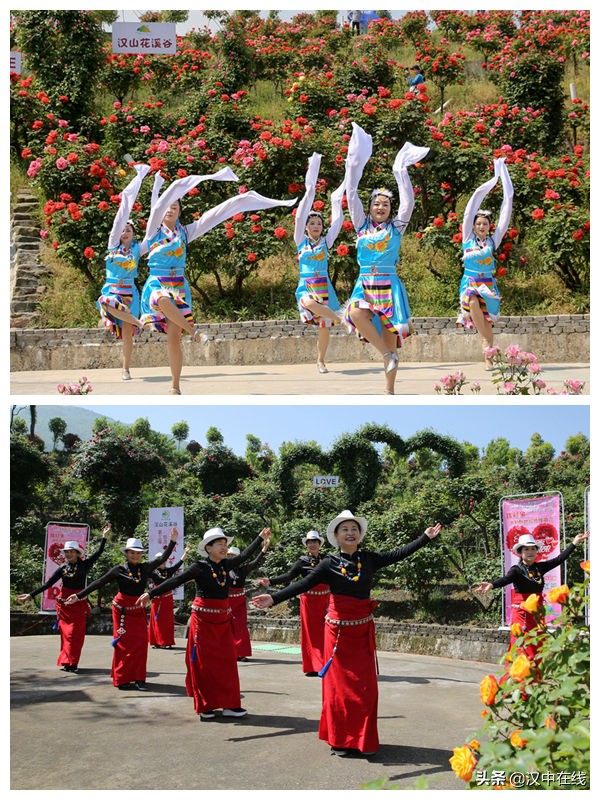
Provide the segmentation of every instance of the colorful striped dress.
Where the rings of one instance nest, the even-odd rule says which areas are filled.
[[[111,315],[110,308],[130,312],[133,316],[138,317],[140,312],[140,294],[135,282],[138,272],[138,267],[140,256],[140,245],[134,240],[131,247],[125,250],[122,245],[109,249],[106,259],[106,279],[96,304],[100,312],[103,325],[118,339],[122,339],[122,321]]]
[[[302,298],[306,296],[330,308],[335,311],[339,310],[340,306],[336,293],[331,283],[328,272],[328,248],[323,236],[314,244],[307,235],[298,247],[299,279],[295,294],[301,321],[321,327],[330,327],[334,325],[333,321],[320,317],[302,305]]]

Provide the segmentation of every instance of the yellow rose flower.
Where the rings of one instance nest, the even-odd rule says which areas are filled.
[[[517,730],[512,733],[510,737],[510,743],[516,748],[523,748],[527,741],[527,740],[521,737],[522,730]]]
[[[519,682],[523,680],[530,675],[531,669],[531,663],[525,654],[519,654],[516,658],[510,668],[509,673],[512,678]]]
[[[580,566],[583,571],[589,574],[590,572],[590,562],[591,561],[587,560],[586,561],[580,562]]]
[[[493,675],[489,674],[483,678],[480,684],[480,697],[483,704],[488,706],[494,704],[499,687],[497,680]]]
[[[564,584],[562,585],[550,590],[547,595],[549,602],[563,604],[567,601],[566,600],[570,593],[568,585]]]
[[[487,717],[489,712],[485,709],[481,711],[481,716],[484,720]]]
[[[555,718],[548,716],[550,717],[547,717],[544,724],[545,728],[551,730],[555,730],[556,728],[556,723],[554,719]]]
[[[477,762],[471,750],[467,745],[453,749],[453,755],[449,760],[453,772],[460,778],[466,782],[470,780]]]
[[[480,744],[475,738],[468,743],[468,746],[473,750],[478,751],[480,746]]]
[[[530,613],[535,613],[538,609],[540,605],[541,595],[535,594],[530,594],[528,598],[520,604],[521,608]]]
[[[512,636],[517,637],[521,635],[523,631],[521,625],[518,623],[513,623],[510,627],[510,632]]]

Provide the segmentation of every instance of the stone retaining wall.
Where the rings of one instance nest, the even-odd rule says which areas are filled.
[[[508,648],[509,632],[505,630],[410,623],[400,623],[376,619],[377,643],[379,649],[386,651],[437,656],[464,660],[497,663]],[[292,644],[299,644],[299,618],[275,618],[249,613],[248,626],[251,638],[255,641],[278,642]],[[55,616],[13,612],[10,620],[11,636],[51,634]],[[108,613],[98,613],[95,608],[92,617],[88,619],[87,631],[91,634],[112,636],[112,616]],[[185,639],[187,630],[184,624],[175,624],[175,636]]]
[[[198,327],[209,338],[207,343],[194,342],[187,336],[183,339],[184,363],[202,366],[312,363],[315,359],[316,329],[297,320],[261,321],[205,324]],[[120,366],[120,345],[103,329],[54,329],[12,328],[10,334],[11,371],[116,368]],[[590,315],[549,315],[521,317],[500,317],[495,326],[495,344],[502,348],[514,343],[535,354],[540,362],[584,363],[589,361]],[[409,362],[461,363],[481,360],[480,336],[457,329],[454,318],[413,318],[416,334],[407,340],[402,349],[402,360]],[[379,361],[379,354],[370,345],[364,345],[339,327],[332,331],[328,362]],[[133,360],[137,367],[163,366],[166,362],[166,338],[157,333],[144,331],[136,339]]]

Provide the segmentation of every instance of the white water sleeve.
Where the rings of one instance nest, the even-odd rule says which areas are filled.
[[[342,204],[345,188],[345,179],[340,185],[331,195],[331,211],[332,215],[331,224],[325,238],[326,244],[328,250],[332,247],[341,229],[344,219]]]
[[[402,232],[406,229],[411,218],[414,207],[414,193],[407,167],[419,162],[425,158],[429,152],[429,148],[416,146],[409,142],[406,142],[396,156],[393,167],[393,171],[397,184],[399,195],[399,206],[396,218],[400,225]]]
[[[345,188],[350,216],[354,227],[357,231],[363,226],[367,218],[358,194],[358,186],[366,164],[372,153],[372,137],[363,130],[360,126],[352,122],[353,131],[349,144],[345,170]]]
[[[462,232],[462,238],[463,244],[473,237],[473,226],[476,214],[480,210],[482,202],[489,192],[493,189],[497,182],[499,176],[495,176],[481,185],[475,190],[467,204],[463,215]]]
[[[121,236],[131,214],[131,210],[139,192],[143,180],[150,170],[150,166],[145,164],[136,164],[134,168],[137,174],[134,177],[121,193],[121,199],[119,208],[115,216],[108,243],[108,249],[115,249],[120,244]]]
[[[298,206],[295,220],[294,237],[294,241],[298,247],[304,239],[306,222],[312,207],[316,191],[316,187],[322,156],[314,151],[310,158],[305,178],[305,193]]]
[[[201,236],[222,222],[239,213],[256,210],[264,210],[279,206],[292,206],[297,202],[296,198],[289,200],[272,199],[263,196],[254,191],[249,191],[226,200],[203,214],[199,220],[184,227],[189,242]]]
[[[213,174],[203,175],[191,175],[177,180],[172,183],[155,202],[151,209],[145,236],[144,242],[151,240],[155,235],[159,229],[167,210],[171,204],[179,200],[199,183],[206,180],[228,181],[233,180],[235,181],[240,180],[230,167],[226,167]]]
[[[512,210],[514,191],[513,185],[504,158],[494,161],[495,173],[502,180],[503,194],[503,199],[496,228],[492,237],[495,249],[499,247],[509,226]]]

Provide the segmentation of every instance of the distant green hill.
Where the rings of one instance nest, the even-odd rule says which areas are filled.
[[[35,433],[45,441],[45,450],[52,450],[53,436],[50,431],[48,425],[49,420],[56,417],[62,418],[67,424],[67,432],[76,434],[83,440],[90,438],[94,421],[101,416],[108,416],[80,407],[61,405],[36,405],[37,417]],[[18,416],[23,418],[29,429],[30,421],[29,405],[19,407]]]

